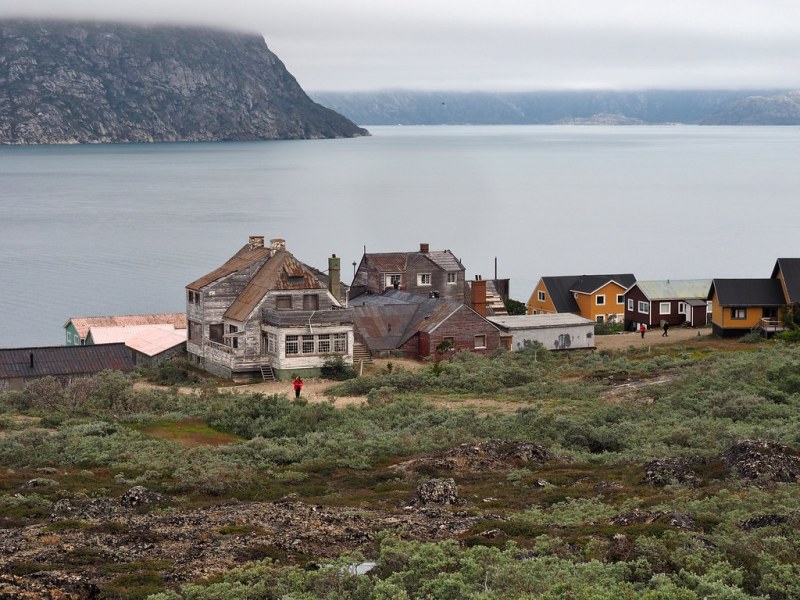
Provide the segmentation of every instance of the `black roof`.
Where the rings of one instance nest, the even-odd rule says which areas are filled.
[[[800,258],[779,258],[776,262],[772,275],[774,279],[777,275],[779,270],[782,273],[788,298],[788,304],[792,304],[800,302]]]
[[[130,349],[123,343],[97,345],[37,347],[0,349],[0,379],[6,379],[51,376],[90,375],[106,370],[132,371],[134,367]],[[34,360],[31,368],[31,356]]]
[[[602,287],[613,280],[626,290],[636,282],[635,276],[631,274],[602,274],[593,275],[542,277],[543,282],[558,313],[565,312],[580,313],[579,309],[572,292],[591,293]]]
[[[740,306],[744,307],[751,306],[783,306],[785,302],[781,285],[777,279],[714,279],[709,292],[708,299],[712,299],[715,288],[717,293],[718,303],[722,306]]]

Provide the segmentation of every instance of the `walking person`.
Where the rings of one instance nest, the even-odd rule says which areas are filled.
[[[642,339],[644,339],[647,328],[646,328],[645,324],[641,324],[639,330]]]
[[[666,320],[662,323],[663,329],[662,337],[668,337],[668,332],[669,324]]]
[[[295,376],[293,383],[293,386],[295,394],[295,398],[300,398],[301,392],[303,385],[303,381],[299,376]]]

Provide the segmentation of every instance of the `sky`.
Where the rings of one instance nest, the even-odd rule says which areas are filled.
[[[263,33],[268,44],[307,91],[360,91],[388,89],[515,91],[601,89],[800,89],[800,2],[793,0],[265,0],[0,0],[0,17],[34,17],[138,21],[206,25]]]

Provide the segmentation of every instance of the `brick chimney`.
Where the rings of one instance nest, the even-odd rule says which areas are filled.
[[[425,253],[425,254],[429,253],[429,244],[427,243],[420,243],[420,253]]]
[[[340,288],[341,270],[340,259],[335,254],[333,254],[328,260],[328,291],[339,301]]]
[[[285,240],[280,238],[274,238],[270,240],[270,246],[271,256],[273,256],[279,251],[284,251],[286,246],[285,245]]]
[[[476,275],[475,279],[471,284],[471,298],[472,308],[479,314],[484,317],[488,315],[487,307],[486,282],[480,275]]]
[[[250,249],[260,248],[264,247],[264,236],[258,236],[250,235],[248,245]]]

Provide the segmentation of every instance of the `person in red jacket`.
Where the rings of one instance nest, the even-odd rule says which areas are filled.
[[[293,386],[295,393],[295,397],[299,399],[301,392],[303,385],[303,380],[298,376],[294,377]]]
[[[644,339],[647,328],[646,328],[645,324],[641,324],[639,331],[641,334],[641,338]]]

